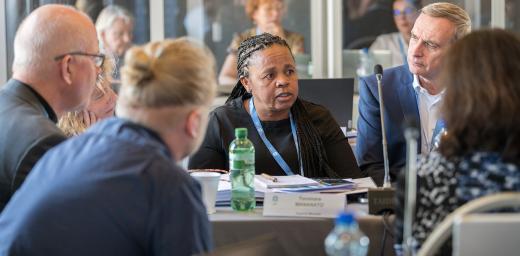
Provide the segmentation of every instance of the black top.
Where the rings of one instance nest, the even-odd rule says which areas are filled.
[[[235,137],[234,129],[240,127],[248,128],[248,137],[255,146],[255,165],[256,173],[266,173],[272,175],[285,175],[285,173],[272,156],[260,137],[249,114],[243,106],[243,98],[236,98],[225,105],[217,108],[211,113],[206,137],[199,150],[190,158],[189,169],[212,168],[229,170],[228,149],[231,142]],[[323,142],[327,157],[329,166],[342,177],[356,178],[362,176],[347,140],[340,128],[327,109],[319,105],[302,100],[304,107],[308,112],[312,122],[318,131]],[[299,173],[299,167],[295,144],[292,135],[289,119],[277,121],[266,121],[262,123],[266,136],[295,173]]]
[[[23,182],[35,164],[48,150],[66,139],[65,135],[59,129],[55,123],[57,121],[56,114],[42,96],[37,93],[31,86],[14,79],[10,79],[0,91],[0,124],[2,128],[0,130],[0,212],[12,196]]]
[[[478,151],[448,159],[438,152],[434,151],[429,154],[419,157],[417,164],[417,181],[416,202],[414,220],[412,231],[417,248],[421,247],[437,226],[450,214],[466,203],[484,196],[505,192],[520,192],[520,166],[510,162],[506,162],[502,157],[500,152],[492,152]],[[405,194],[405,172],[400,172],[397,185],[396,216],[394,225],[396,233],[394,240],[396,245],[402,243],[403,237]],[[444,242],[436,255],[452,255],[452,250],[451,238]],[[499,212],[518,212],[519,208],[501,208]]]

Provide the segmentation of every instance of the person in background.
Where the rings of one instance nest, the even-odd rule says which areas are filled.
[[[281,24],[283,15],[285,11],[285,5],[283,0],[248,0],[246,6],[246,12],[255,25],[256,26],[241,33],[235,36],[232,41],[228,49],[229,53],[224,62],[219,75],[219,84],[226,85],[235,84],[237,80],[237,72],[235,68],[237,64],[237,51],[241,42],[250,37],[255,35],[259,35],[263,33],[268,33],[279,36],[286,41],[291,49],[293,54],[302,53],[304,52],[304,39],[302,35],[284,29]]]
[[[116,67],[113,74],[115,84],[118,84],[120,77],[120,68],[123,64],[124,54],[132,45],[134,22],[133,16],[124,8],[116,5],[109,5],[102,10],[96,21],[96,28],[98,32],[98,36],[104,49],[108,52],[106,53],[112,55],[115,59]]]
[[[45,152],[67,138],[55,124],[66,112],[83,109],[88,104],[105,56],[100,54],[94,25],[88,16],[70,7],[50,4],[40,7],[27,16],[18,28],[14,41],[13,76],[0,90],[0,212],[23,182],[35,164]]]
[[[248,137],[255,145],[256,173],[266,173],[272,175],[281,175],[300,174],[308,177],[355,178],[362,177],[347,140],[329,111],[325,107],[298,99],[298,79],[294,59],[288,44],[280,37],[265,33],[247,39],[242,42],[238,50],[238,59],[237,72],[240,78],[227,101],[226,105],[217,108],[211,114],[208,132],[199,151],[190,158],[189,169],[229,169],[228,146],[235,137],[234,132],[235,127],[244,127],[248,129]],[[270,150],[268,144],[273,146]]]
[[[467,13],[462,8],[450,3],[441,2],[428,5],[423,8],[412,29],[407,58],[409,64],[385,70],[382,79],[382,90],[384,99],[385,127],[387,137],[388,153],[388,159],[391,179],[394,181],[401,169],[405,165],[406,153],[406,145],[403,133],[403,125],[406,120],[414,119],[420,123],[419,153],[426,154],[432,150],[434,144],[432,140],[443,127],[443,122],[438,117],[438,110],[444,93],[443,86],[438,80],[438,75],[444,53],[454,42],[470,32],[471,22]],[[376,77],[373,75],[359,79],[359,106],[358,133],[356,145],[356,157],[362,171],[367,175],[372,177],[377,184],[383,184],[384,166],[381,121]]]
[[[205,133],[210,105],[216,93],[215,59],[208,48],[194,41],[182,38],[149,43],[141,47],[132,47],[126,55],[125,65],[122,69],[122,85],[117,106],[118,117],[105,120],[97,124],[84,133],[68,140],[46,154],[37,165],[25,184],[13,198],[0,217],[0,254],[21,255],[196,255],[212,249],[210,225],[201,196],[200,185],[176,163],[197,149]]]
[[[520,125],[520,71],[520,38],[516,34],[498,29],[473,32],[455,43],[448,51],[442,63],[441,83],[445,86],[445,94],[441,108],[441,116],[446,121],[447,133],[441,138],[440,149],[420,158],[417,165],[418,185],[415,220],[413,226],[413,235],[419,247],[438,224],[449,214],[462,205],[474,199],[503,191],[520,191]],[[402,212],[397,212],[398,227],[397,231],[402,237]],[[447,245],[444,249],[443,255],[451,255],[451,246]],[[399,190],[404,190],[404,177],[401,176]],[[404,206],[404,192],[398,200]]]
[[[114,67],[114,63],[112,58],[106,56],[102,69],[102,73],[100,74],[96,83],[96,87],[93,92],[89,103],[85,109],[83,110],[68,112],[59,119],[58,126],[65,134],[68,137],[75,136],[83,133],[86,129],[100,120],[114,116],[117,97],[111,86],[112,74]]]
[[[370,47],[370,51],[377,50],[390,50],[392,54],[392,67],[394,67],[407,64],[407,57],[408,45],[410,40],[412,28],[418,16],[418,11],[421,7],[421,1],[415,0],[396,0],[393,4],[393,9],[394,21],[397,28],[398,32],[389,33],[378,36],[374,42]],[[384,68],[390,68],[389,66]]]

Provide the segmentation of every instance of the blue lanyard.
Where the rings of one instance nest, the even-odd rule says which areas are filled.
[[[407,64],[407,54],[404,49],[404,47],[403,40],[401,35],[399,35],[399,40],[398,40],[401,53],[403,60],[403,65]]]
[[[436,123],[436,125],[433,132],[431,145],[430,148],[430,152],[438,148],[440,144],[440,141],[442,136],[446,131],[445,121],[442,119],[438,119]]]
[[[253,97],[250,97],[249,108],[252,119],[256,129],[260,137],[268,149],[275,160],[287,175],[294,175],[294,173],[279,153],[269,141],[266,136],[255,108],[254,103]],[[291,112],[289,112],[290,121],[291,127],[291,132],[294,140],[299,162],[300,166],[300,174],[303,175],[303,170],[302,163],[299,146],[299,141],[298,139],[296,126]]]

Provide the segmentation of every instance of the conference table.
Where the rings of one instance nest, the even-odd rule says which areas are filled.
[[[254,211],[245,213],[233,211],[230,207],[217,207],[217,212],[208,216],[212,222],[214,245],[218,252],[220,248],[220,255],[242,255],[245,251],[249,255],[325,255],[324,242],[325,238],[334,226],[334,218],[282,217],[267,217],[262,215],[262,207],[257,207]],[[382,216],[369,215],[367,205],[358,203],[347,204],[347,210],[355,212],[360,228],[370,238],[370,244],[368,255],[380,255],[382,248],[385,255],[394,255],[393,246],[393,236],[387,231],[383,249],[381,244],[385,227]],[[392,228],[394,216],[388,217],[387,230]],[[262,247],[262,243],[270,242],[266,247]],[[244,246],[250,250],[243,250]],[[240,249],[233,249],[235,247]]]

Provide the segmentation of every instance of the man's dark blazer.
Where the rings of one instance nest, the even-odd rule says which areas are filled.
[[[55,113],[50,113],[34,90],[17,80],[11,79],[4,86],[0,92],[0,212],[5,206],[13,194],[23,182],[32,168],[45,152],[54,146],[66,139],[65,135],[59,130],[54,121],[48,117]]]
[[[413,76],[406,65],[385,70],[383,74],[382,85],[384,108],[384,118],[388,149],[389,167],[392,181],[394,182],[401,168],[405,166],[406,154],[406,144],[403,131],[404,131],[403,125],[407,119],[414,119],[420,127],[419,114],[416,96],[413,86]],[[359,103],[358,136],[356,142],[355,154],[359,165],[363,173],[372,177],[377,184],[382,184],[384,175],[384,166],[378,90],[376,78],[374,75],[368,77],[360,78],[359,83]],[[420,152],[420,135],[419,142],[418,152]]]

